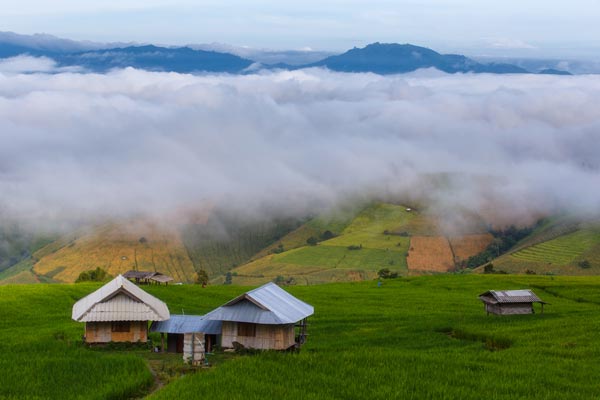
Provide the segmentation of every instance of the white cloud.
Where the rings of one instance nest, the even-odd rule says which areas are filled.
[[[44,220],[69,216],[127,216],[142,212],[160,214],[211,202],[244,208],[265,202],[300,213],[316,204],[329,205],[349,195],[426,196],[440,207],[459,205],[482,211],[493,209],[496,214],[519,219],[533,213],[566,209],[596,213],[600,208],[600,108],[600,78],[593,76],[566,77],[523,75],[450,75],[428,72],[386,77],[369,74],[341,74],[318,70],[266,73],[241,76],[213,75],[197,76],[126,69],[105,75],[72,73],[11,75],[0,78],[0,210],[7,214]]]
[[[76,71],[80,69],[77,67],[58,67],[55,61],[46,57],[34,57],[25,55],[21,55],[15,57],[0,59],[0,74],[9,74],[32,73],[42,72],[43,73]]]

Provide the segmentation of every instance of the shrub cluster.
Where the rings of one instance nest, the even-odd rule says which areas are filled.
[[[75,283],[86,282],[103,282],[108,280],[112,278],[106,271],[99,267],[94,270],[90,270],[82,272],[80,274]]]

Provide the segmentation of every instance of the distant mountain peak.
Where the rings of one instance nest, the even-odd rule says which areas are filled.
[[[410,72],[423,68],[435,68],[448,73],[466,72],[509,73],[528,73],[528,71],[515,66],[504,64],[482,64],[463,55],[451,54],[441,54],[431,49],[410,44],[386,43],[375,42],[360,48],[356,47],[342,54],[326,58],[308,66],[321,66],[339,72],[371,72],[381,74],[393,74]]]

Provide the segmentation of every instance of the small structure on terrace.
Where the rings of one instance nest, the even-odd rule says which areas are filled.
[[[163,274],[159,272],[143,271],[139,271],[131,270],[124,273],[123,277],[134,282],[139,285],[140,284],[160,284],[164,283],[166,286],[170,282],[174,280],[172,277]]]
[[[170,319],[169,311],[165,303],[144,291],[120,275],[92,293],[75,303],[72,310],[72,319],[79,322],[85,322],[85,343],[128,342],[147,342],[149,321],[161,321]]]
[[[221,321],[207,320],[202,316],[188,315],[171,315],[169,320],[153,322],[150,328],[151,332],[157,332],[161,333],[161,350],[176,353],[183,353],[184,350],[185,334],[189,334],[194,333],[203,335],[205,350],[210,353],[215,345],[218,345],[221,334]],[[167,342],[166,347],[164,337],[167,333]]]
[[[484,303],[484,309],[488,315],[491,313],[499,315],[532,314],[535,313],[533,303],[541,303],[541,312],[543,313],[545,302],[540,299],[534,292],[528,289],[523,290],[515,290],[497,291],[491,290],[479,295],[479,299]]]
[[[282,350],[300,347],[306,340],[307,318],[314,313],[314,307],[296,298],[272,282],[243,294],[204,316],[208,320],[222,321],[221,347],[226,348],[242,347],[242,348]]]

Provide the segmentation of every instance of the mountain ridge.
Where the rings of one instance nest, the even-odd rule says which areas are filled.
[[[258,69],[276,69],[295,70],[309,68],[325,68],[337,72],[360,73],[374,73],[382,75],[407,73],[425,68],[434,68],[447,73],[489,73],[496,74],[519,73],[534,73],[516,65],[503,63],[482,63],[461,54],[441,54],[429,48],[410,44],[386,43],[375,42],[362,48],[355,47],[341,54],[328,56],[318,61],[296,65],[280,61],[272,64],[268,64],[227,52],[204,49],[199,46],[159,46],[151,44],[130,44],[117,43],[113,46],[92,42],[80,42],[57,38],[49,35],[33,36],[19,35],[9,32],[0,32],[0,59],[27,55],[37,57],[47,57],[56,61],[59,67],[82,67],[92,72],[105,72],[112,69],[131,67],[145,70],[184,73],[197,73],[202,72],[240,74],[252,72]],[[553,69],[546,69],[538,73],[549,74],[570,75],[570,72]]]

